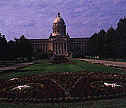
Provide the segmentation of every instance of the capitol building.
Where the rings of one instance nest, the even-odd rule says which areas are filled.
[[[48,39],[31,39],[32,43],[32,46],[34,50],[38,50],[40,51],[42,55],[45,55],[49,53],[47,52],[51,52],[56,55],[60,55],[69,56],[69,54],[72,54],[73,57],[83,57],[87,55],[87,46],[88,38],[71,38],[67,32],[66,27],[66,25],[63,18],[61,16],[59,12],[58,14],[54,21],[53,22],[53,28],[52,26],[53,31],[50,35]]]

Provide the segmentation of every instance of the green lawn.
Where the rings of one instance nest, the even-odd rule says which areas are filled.
[[[82,71],[89,72],[98,72],[113,73],[118,73],[125,74],[125,72],[121,70],[110,67],[107,67],[103,65],[95,64],[91,64],[87,62],[77,60],[73,60],[72,63],[73,64],[52,64],[48,63],[48,60],[41,60],[40,63],[34,64],[30,66],[24,68],[21,70],[27,70],[27,72],[16,72],[6,73],[0,76],[0,78],[10,78],[24,76],[29,76],[35,74],[41,74],[50,72],[54,73],[52,72],[78,72]]]
[[[121,71],[121,70],[110,67],[107,67],[103,65],[95,64],[90,64],[90,63],[78,60],[74,60],[73,59],[72,64],[49,64],[47,60],[42,60],[40,64],[35,64],[31,66],[27,67],[26,67],[22,70],[31,70],[36,71],[41,73],[42,72],[77,72],[81,71],[96,72],[100,72],[111,73],[115,73],[113,72],[118,73],[125,73]]]

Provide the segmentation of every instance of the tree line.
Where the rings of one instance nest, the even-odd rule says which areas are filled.
[[[88,42],[88,55],[91,56],[99,56],[101,58],[126,58],[126,18],[121,18],[118,23],[117,26],[117,28],[115,29],[112,27],[110,27],[107,31],[107,32],[103,29],[99,31],[101,32],[95,33],[91,36],[91,37]]]
[[[16,39],[8,41],[6,39],[4,34],[3,36],[0,32],[0,59],[6,59],[21,58],[26,58],[31,59],[33,53],[32,44],[30,40],[25,38],[26,37],[22,36],[18,39]]]

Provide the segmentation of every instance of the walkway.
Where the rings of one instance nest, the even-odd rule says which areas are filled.
[[[121,68],[126,68],[126,62],[122,62],[112,61],[98,60],[92,59],[79,59],[82,60],[92,63],[97,64],[104,64],[106,66],[111,66]]]
[[[13,70],[15,70],[19,68],[24,68],[22,67],[28,66],[34,64],[31,62],[27,63],[23,63],[17,64],[12,66],[0,67],[0,71]]]

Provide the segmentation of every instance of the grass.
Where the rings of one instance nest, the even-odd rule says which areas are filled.
[[[90,63],[78,60],[74,60],[73,59],[72,64],[50,64],[49,65],[48,60],[41,60],[40,63],[34,64],[30,66],[24,68],[21,70],[26,70],[26,72],[16,72],[6,73],[0,76],[0,78],[11,78],[15,77],[28,76],[37,74],[41,74],[50,72],[54,73],[52,72],[78,72],[82,71],[91,72],[97,72],[112,73],[116,73],[125,74],[125,72],[119,69],[116,69],[111,67],[107,67],[103,65],[95,64],[90,64]]]
[[[65,71],[69,72],[73,72],[85,70],[89,69],[89,66],[94,66],[94,63],[93,65],[86,62],[84,62],[77,60],[73,60],[73,63],[71,64],[48,64],[48,61],[46,60],[42,61],[40,62],[42,63],[31,65],[33,66],[26,67],[22,70],[35,70],[47,72],[55,71],[56,72],[67,72]]]
[[[22,104],[12,104],[2,103],[0,104],[0,108],[37,108],[35,107],[40,108],[126,108],[126,102],[125,100],[126,98],[120,98],[116,99],[112,99],[104,100],[88,101],[81,103],[83,102],[75,103],[63,103],[57,104],[59,103],[54,103],[50,104],[52,103],[38,104],[26,104],[28,103]]]
[[[82,71],[95,72],[99,72],[112,73],[116,72],[117,73],[125,73],[121,71],[121,70],[110,67],[104,66],[105,65],[94,64],[90,64],[90,63],[78,60],[73,60],[72,62],[74,63],[70,64],[48,64],[48,61],[46,60],[44,61],[43,61],[39,64],[35,64],[31,66],[25,68],[22,70],[37,70],[39,72],[77,72]]]

